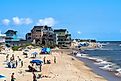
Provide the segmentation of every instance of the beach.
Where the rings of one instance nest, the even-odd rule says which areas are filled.
[[[54,49],[50,55],[46,54],[39,55],[39,54],[37,55],[36,59],[44,60],[43,59],[45,56],[47,61],[47,59],[51,60],[51,64],[42,64],[42,72],[35,72],[36,76],[38,76],[40,74],[42,77],[36,80],[39,81],[107,81],[107,80],[93,72],[92,72],[91,68],[87,67],[84,62],[81,61],[71,55],[70,56],[71,50],[63,49],[65,50],[58,49]],[[24,58],[26,57],[24,56],[22,51],[13,51],[15,52],[11,51],[10,53],[10,57],[13,53],[14,54],[16,58],[18,56],[22,59],[23,63],[23,67],[18,66],[17,68],[6,68],[4,63],[6,55],[1,54],[0,57],[1,57],[0,62],[0,74],[5,76],[5,80],[8,81],[10,81],[11,77],[11,74],[14,73],[16,74],[14,75],[16,79],[16,81],[32,81],[33,77],[32,79],[33,75],[32,72],[28,72],[25,70],[28,70],[28,65],[30,65],[30,61],[34,58],[31,58],[31,53],[36,51],[37,52],[39,53],[40,52],[40,49],[36,48],[37,49],[31,49],[29,52],[28,58]],[[56,57],[56,62],[55,64],[53,58]],[[0,81],[4,81],[4,79],[0,79]]]

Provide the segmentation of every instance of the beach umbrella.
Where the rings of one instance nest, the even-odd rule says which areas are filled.
[[[39,54],[36,52],[31,53],[34,55],[35,55]]]
[[[0,74],[0,79],[5,79],[5,76],[1,75]]]
[[[33,60],[29,62],[32,63],[36,63],[38,65],[44,62],[41,60]]]

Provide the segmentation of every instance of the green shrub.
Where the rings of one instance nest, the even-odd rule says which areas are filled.
[[[14,51],[19,51],[17,50],[21,47],[19,46],[13,46],[12,49]]]

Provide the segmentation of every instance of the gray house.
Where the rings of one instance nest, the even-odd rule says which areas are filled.
[[[26,40],[29,41],[34,41],[36,45],[42,46],[46,46],[46,47],[50,46],[54,46],[56,42],[55,38],[56,40],[56,35],[54,33],[53,29],[51,27],[45,26],[34,26],[32,30],[31,29],[31,33],[27,33],[26,36]]]
[[[66,30],[68,29],[55,29],[54,32],[56,35],[56,43],[59,47],[64,48],[69,48],[71,45],[71,34],[68,34],[70,33]]]

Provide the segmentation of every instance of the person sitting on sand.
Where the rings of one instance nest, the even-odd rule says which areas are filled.
[[[31,72],[32,70],[32,68],[29,64],[28,67]]]
[[[38,71],[36,69],[29,65],[28,66],[30,72],[33,72]]]
[[[47,60],[47,64],[51,64],[51,60]]]
[[[15,81],[14,73],[12,73],[11,77],[11,81]]]

